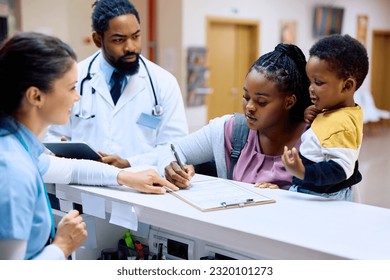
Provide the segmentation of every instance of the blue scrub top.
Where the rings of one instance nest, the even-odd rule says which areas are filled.
[[[43,183],[41,175],[47,170],[49,161],[39,161],[39,156],[44,152],[44,147],[36,136],[28,129],[20,123],[11,118],[6,118],[0,125],[0,211],[1,215],[0,224],[0,239],[15,239],[27,241],[27,250],[25,255],[25,259],[31,259],[43,249],[49,237],[51,229],[51,218],[47,201],[45,195],[45,187]],[[28,148],[28,152],[23,145],[14,132],[8,132],[12,129],[16,131],[23,140]]]

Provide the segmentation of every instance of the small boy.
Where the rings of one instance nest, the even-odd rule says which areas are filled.
[[[308,193],[341,200],[352,200],[352,191],[351,187],[361,181],[362,176],[358,170],[358,157],[361,145],[363,132],[363,113],[361,107],[354,102],[354,93],[362,84],[368,72],[369,65],[367,52],[363,45],[348,35],[331,35],[320,40],[312,46],[309,52],[310,57],[307,63],[306,71],[311,83],[309,89],[311,100],[315,107],[320,112],[313,121],[310,128],[302,135],[302,141],[299,152],[293,147],[291,151],[285,146],[282,160],[287,170],[294,175],[290,190],[299,192]]]

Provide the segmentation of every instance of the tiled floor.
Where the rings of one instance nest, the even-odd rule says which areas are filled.
[[[387,120],[376,123],[370,123],[365,125],[364,130],[364,136],[361,150],[359,158],[359,169],[362,174],[363,178],[361,182],[357,186],[358,191],[355,196],[355,201],[366,204],[388,208],[390,208],[390,121]]]

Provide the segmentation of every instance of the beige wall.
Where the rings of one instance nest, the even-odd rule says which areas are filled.
[[[132,2],[136,8],[139,14],[141,23],[142,44],[142,54],[147,57],[148,56],[147,51],[147,41],[148,37],[147,36],[149,28],[148,23],[148,1],[144,0],[133,0]]]
[[[21,19],[20,20],[20,30],[27,31],[36,31],[57,36],[72,46],[75,50],[80,61],[87,57],[97,50],[91,38],[92,29],[91,24],[92,5],[96,0],[16,0],[19,2]],[[133,2],[139,12],[141,20],[141,28],[145,38],[143,41],[143,50],[146,51],[147,42],[146,35],[148,31],[147,10],[147,1],[143,0],[135,0]]]
[[[185,84],[185,67],[184,63],[185,59],[182,46],[183,44],[182,9],[182,0],[156,0],[157,8],[157,37],[156,39],[158,43],[157,49],[158,55],[158,63],[163,67],[175,75],[181,85]],[[184,90],[183,86],[181,90]]]
[[[83,59],[87,57],[97,50],[97,49],[92,41],[91,32],[92,34],[91,19],[91,14],[92,10],[91,6],[94,0],[66,0],[67,6],[67,12],[63,12],[68,16],[68,28],[65,40],[73,47],[78,55],[79,60]],[[51,0],[54,2],[58,2],[60,0]],[[26,2],[31,0],[25,0]]]
[[[22,31],[36,31],[45,33],[53,35],[54,34],[60,34],[62,39],[66,40],[68,37],[69,23],[67,9],[68,11],[68,3],[65,1],[56,0],[52,1],[42,0],[20,0],[21,17],[22,17],[20,21],[21,25],[20,26]],[[62,12],[55,12],[60,11]]]
[[[345,8],[342,33],[347,33],[355,37],[357,32],[356,27],[357,15],[362,14],[369,17],[368,26],[367,49],[371,58],[372,30],[390,30],[390,18],[388,14],[390,10],[390,0],[321,0],[270,0],[156,0],[157,63],[177,77],[185,99],[186,91],[186,51],[188,47],[205,47],[206,33],[205,25],[207,16],[258,20],[261,24],[259,43],[259,53],[261,54],[272,50],[279,41],[280,35],[280,24],[282,20],[293,20],[297,22],[297,43],[307,55],[308,50],[315,40],[312,36],[312,19],[314,6],[318,4],[327,5],[333,5]],[[56,35],[70,44],[76,51],[80,60],[94,52],[96,48],[92,42],[87,43],[91,33],[91,6],[94,0],[14,0],[21,8],[21,30],[28,31],[34,30]],[[143,35],[143,54],[147,56],[148,12],[148,0],[134,0],[133,2],[139,11],[141,19],[141,27]],[[197,117],[197,127],[202,126],[206,120],[205,108],[188,108],[188,115]],[[370,90],[370,74],[361,89]]]
[[[356,37],[356,15],[365,14],[369,17],[367,47],[369,55],[371,51],[372,29],[390,29],[390,18],[387,13],[390,9],[390,0],[341,0],[337,1],[301,0],[297,1],[285,0],[276,0],[272,1],[260,0],[156,0],[157,7],[156,14],[158,63],[176,76],[184,92],[186,91],[186,49],[191,46],[205,46],[205,21],[206,16],[213,16],[252,19],[261,21],[259,52],[263,53],[272,50],[279,41],[281,20],[295,20],[297,24],[297,43],[306,53],[315,40],[311,35],[311,31],[313,7],[317,4],[327,4],[345,8],[343,27],[342,32]],[[20,3],[21,11],[21,29],[25,31],[39,31],[56,35],[72,45],[81,59],[93,53],[96,49],[92,42],[88,42],[91,32],[91,6],[94,0],[15,0]],[[147,0],[133,0],[141,16],[141,27],[143,31],[143,54],[146,55],[148,24],[147,15]],[[369,79],[362,88],[369,89]]]
[[[186,48],[190,46],[204,46],[206,38],[205,30],[205,17],[209,16],[233,18],[253,19],[261,22],[259,49],[260,54],[271,51],[280,41],[280,25],[282,20],[293,20],[297,22],[297,43],[307,55],[310,47],[316,40],[312,35],[312,28],[313,8],[317,5],[332,5],[344,8],[344,17],[342,29],[342,33],[356,37],[357,29],[356,31],[357,15],[362,14],[368,15],[368,27],[367,50],[371,57],[372,30],[377,29],[385,29],[390,30],[390,19],[389,15],[390,7],[390,0],[340,0],[336,1],[326,0],[275,0],[271,1],[265,0],[183,0],[183,47]],[[368,90],[370,85],[369,74],[362,88]]]
[[[91,6],[94,0],[17,0],[20,11],[20,17],[19,22],[20,30],[25,31],[35,31],[57,36],[72,46],[78,55],[79,59],[83,59],[97,50],[91,39]]]

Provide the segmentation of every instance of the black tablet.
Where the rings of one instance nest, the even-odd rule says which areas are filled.
[[[97,160],[101,159],[101,155],[92,148],[85,142],[63,141],[57,141],[55,142],[45,142],[43,143],[46,147],[50,151],[57,156],[61,157],[78,159],[82,159]]]

